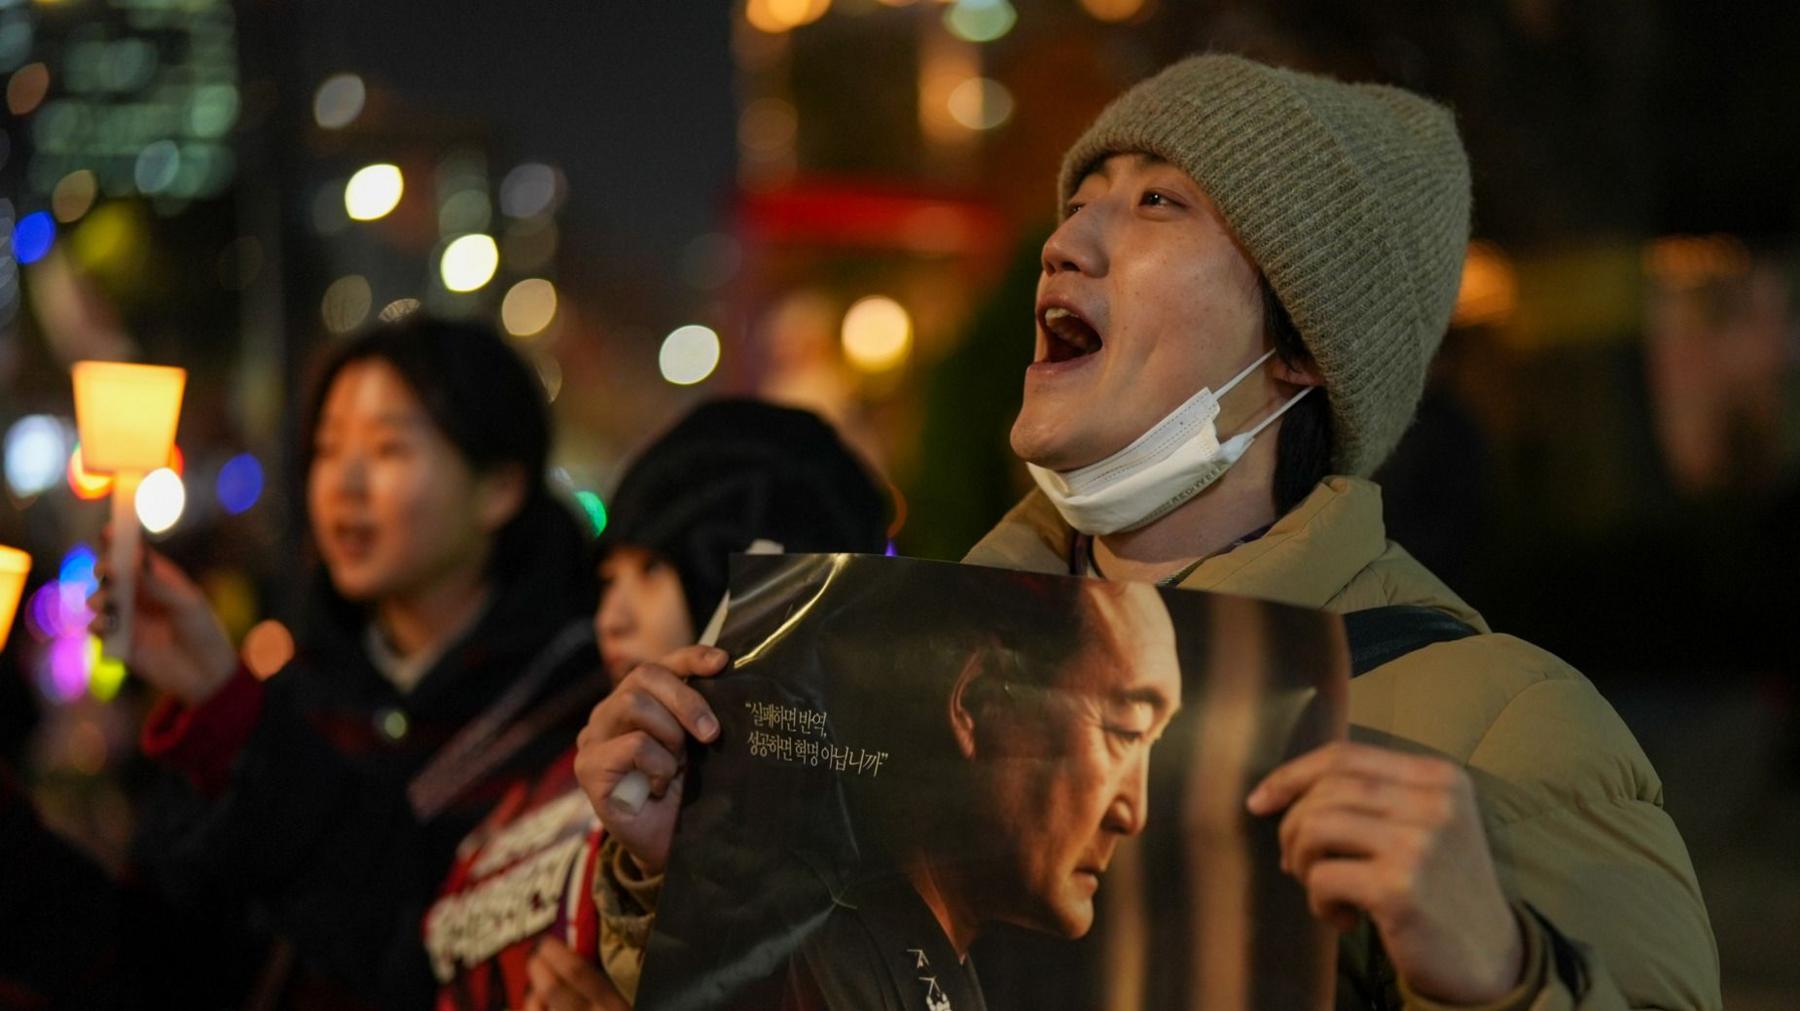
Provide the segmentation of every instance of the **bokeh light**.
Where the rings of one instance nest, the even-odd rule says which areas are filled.
[[[394,300],[386,305],[377,316],[381,322],[393,322],[407,317],[421,308],[421,303],[419,299],[408,297],[403,297]]]
[[[1504,252],[1492,243],[1478,240],[1469,244],[1463,268],[1459,289],[1451,320],[1453,326],[1502,325],[1512,316],[1518,301],[1518,282],[1514,268]]]
[[[138,487],[135,497],[135,509],[140,522],[151,534],[161,534],[173,528],[182,516],[186,503],[185,485],[179,475],[171,468],[161,468],[146,475]]]
[[[52,210],[56,219],[64,223],[76,222],[92,208],[98,192],[98,182],[95,173],[85,168],[67,174],[58,182],[52,193]]]
[[[675,385],[694,385],[710,376],[720,361],[721,347],[718,335],[708,327],[696,324],[690,324],[676,329],[666,336],[659,351],[659,368],[664,379]]]
[[[88,580],[55,580],[47,582],[32,594],[27,609],[27,626],[33,635],[45,640],[57,640],[69,637],[84,637],[94,616],[86,603],[97,584],[90,575]]]
[[[1146,8],[1146,0],[1080,0],[1081,6],[1092,16],[1099,20],[1110,22],[1120,22],[1127,21],[1139,15]]]
[[[530,278],[519,282],[511,287],[504,297],[501,308],[502,323],[509,334],[521,338],[532,337],[542,332],[554,319],[558,305],[556,288],[552,282],[539,278]]]
[[[440,234],[457,234],[483,231],[491,224],[492,210],[486,190],[472,188],[459,191],[444,199],[438,210],[438,222]]]
[[[552,403],[556,401],[563,387],[564,373],[560,361],[553,355],[540,351],[531,354],[530,361],[544,389],[547,400]]]
[[[452,292],[472,292],[484,286],[493,278],[499,263],[499,251],[493,237],[483,234],[462,235],[449,243],[444,250],[439,264],[440,276],[445,287]]]
[[[47,66],[39,61],[20,68],[9,79],[6,90],[6,101],[9,111],[16,116],[26,116],[36,109],[46,96],[50,83],[50,74]]]
[[[97,636],[89,634],[86,639],[87,651],[85,659],[88,670],[88,692],[95,699],[103,703],[109,702],[117,696],[126,676],[126,667],[123,659],[104,656],[104,642]]]
[[[369,282],[361,275],[348,275],[332,282],[327,288],[321,301],[321,314],[323,322],[327,329],[336,334],[347,334],[363,323],[369,313],[372,303],[372,292]]]
[[[158,194],[170,190],[180,174],[182,165],[181,148],[172,140],[158,140],[144,147],[137,156],[134,167],[134,179],[139,190],[146,194]]]
[[[404,177],[398,166],[388,163],[376,163],[360,169],[347,181],[344,191],[344,208],[351,219],[361,221],[377,220],[388,214],[399,204],[404,192]]]
[[[560,174],[554,167],[541,163],[524,163],[515,167],[503,178],[500,189],[500,207],[503,214],[516,219],[530,218],[553,212],[561,198],[564,186]]]
[[[764,97],[751,102],[740,112],[738,127],[739,141],[747,150],[764,155],[776,154],[792,149],[796,141],[798,129],[798,114],[793,104],[780,98]]]
[[[906,360],[912,346],[912,320],[904,307],[892,299],[884,296],[868,296],[854,303],[843,318],[842,340],[845,356],[852,365],[865,372],[880,372],[893,368]]]
[[[948,109],[952,117],[960,124],[972,130],[991,130],[1003,124],[1012,116],[1014,102],[1010,91],[998,82],[991,79],[978,77],[966,80],[952,91],[948,99]]]
[[[27,498],[37,495],[53,487],[64,468],[67,451],[67,433],[61,422],[51,416],[39,414],[22,417],[8,429],[4,442],[4,470],[6,483],[16,497]]]
[[[83,464],[80,446],[78,442],[71,451],[66,471],[69,486],[77,498],[86,501],[91,501],[105,498],[111,491],[113,482],[111,475],[98,473],[87,470]]]
[[[55,701],[66,704],[78,699],[88,690],[90,648],[87,636],[70,636],[58,637],[47,650],[45,661],[48,673],[48,694]]]
[[[243,453],[230,458],[220,469],[215,484],[216,497],[227,514],[238,515],[253,507],[260,497],[264,486],[264,474],[262,466],[254,455]]]
[[[366,100],[366,88],[361,78],[353,73],[338,73],[324,80],[314,95],[313,110],[315,121],[322,128],[336,130],[347,126],[360,115]]]
[[[66,584],[73,584],[80,593],[83,600],[97,590],[99,585],[96,573],[97,556],[94,550],[85,544],[77,544],[65,554],[59,565],[58,580]]]
[[[766,33],[777,34],[816,21],[829,10],[831,0],[747,0],[745,7],[745,19],[755,28]]]
[[[279,672],[295,655],[295,641],[290,631],[282,622],[271,619],[260,622],[251,628],[243,640],[240,653],[245,665],[256,678],[265,680]]]
[[[966,41],[980,43],[994,41],[1006,35],[1016,23],[1018,13],[1007,0],[958,0],[944,12],[944,23],[951,33]]]
[[[55,224],[51,214],[45,211],[38,211],[24,216],[18,220],[13,229],[13,255],[20,264],[30,264],[42,259],[49,251],[55,239]]]
[[[608,522],[608,512],[600,495],[591,490],[584,489],[575,492],[575,499],[588,519],[594,535],[597,536],[605,530]]]

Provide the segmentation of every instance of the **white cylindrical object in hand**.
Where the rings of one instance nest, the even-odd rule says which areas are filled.
[[[112,505],[111,540],[108,558],[107,603],[109,621],[103,643],[103,656],[124,662],[127,658],[131,639],[132,616],[135,602],[135,589],[141,534],[135,504],[136,492],[141,479],[135,474],[120,473],[115,475],[111,499]]]

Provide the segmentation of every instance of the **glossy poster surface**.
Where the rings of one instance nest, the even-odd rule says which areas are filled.
[[[690,758],[684,805],[637,1002],[644,1009],[914,1009],[944,1011],[1015,1007],[1273,1009],[1330,1007],[1335,936],[1309,916],[1300,887],[1278,870],[1277,822],[1248,817],[1242,801],[1257,779],[1281,762],[1344,733],[1348,661],[1339,618],[1232,596],[868,555],[735,557],[730,609],[719,643],[734,657],[729,672],[693,682],[720,716],[722,735]]]

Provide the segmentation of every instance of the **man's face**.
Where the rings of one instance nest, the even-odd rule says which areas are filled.
[[[1180,679],[1173,627],[1161,599],[1149,585],[1095,583],[1086,600],[1085,646],[1044,685],[1014,684],[976,716],[977,799],[991,819],[989,840],[1001,850],[982,866],[989,917],[1070,938],[1083,936],[1093,924],[1094,894],[1121,838],[1142,832],[1147,816],[1147,776],[1151,748],[1180,704]]]
[[[1217,388],[1256,358],[1263,348],[1263,308],[1258,272],[1206,195],[1181,169],[1147,155],[1135,154],[1109,157],[1080,183],[1070,202],[1071,212],[1044,245],[1038,295],[1035,355],[1025,377],[1023,404],[1010,437],[1019,458],[1052,470],[1067,471],[1099,461],[1123,448],[1204,386]],[[1229,416],[1221,419],[1221,429],[1235,428]]]

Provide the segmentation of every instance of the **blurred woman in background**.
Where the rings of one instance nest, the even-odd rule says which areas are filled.
[[[886,499],[862,463],[827,424],[808,412],[747,400],[720,400],[699,406],[639,455],[613,496],[597,557],[602,596],[592,624],[606,671],[615,684],[639,664],[692,644],[704,630],[726,594],[729,557],[762,539],[788,552],[880,552],[885,546]],[[440,978],[440,1011],[495,1007],[617,1009],[635,994],[641,953],[661,875],[648,873],[606,837],[574,774],[574,734],[563,741],[566,749],[529,788],[521,784],[461,846],[442,895],[424,921],[426,944]],[[672,813],[681,792],[677,777],[658,804]]]
[[[607,684],[597,665],[587,621],[596,597],[583,534],[544,483],[552,426],[538,377],[490,327],[415,317],[368,331],[334,349],[324,365],[306,416],[301,458],[312,544],[322,565],[310,576],[293,659],[265,683],[248,674],[198,587],[164,556],[144,552],[129,668],[165,694],[143,728],[143,750],[175,771],[147,805],[135,853],[143,872],[175,909],[182,925],[147,959],[156,989],[191,1005],[429,1007],[433,986],[417,927],[457,844],[509,788],[562,752]]]

